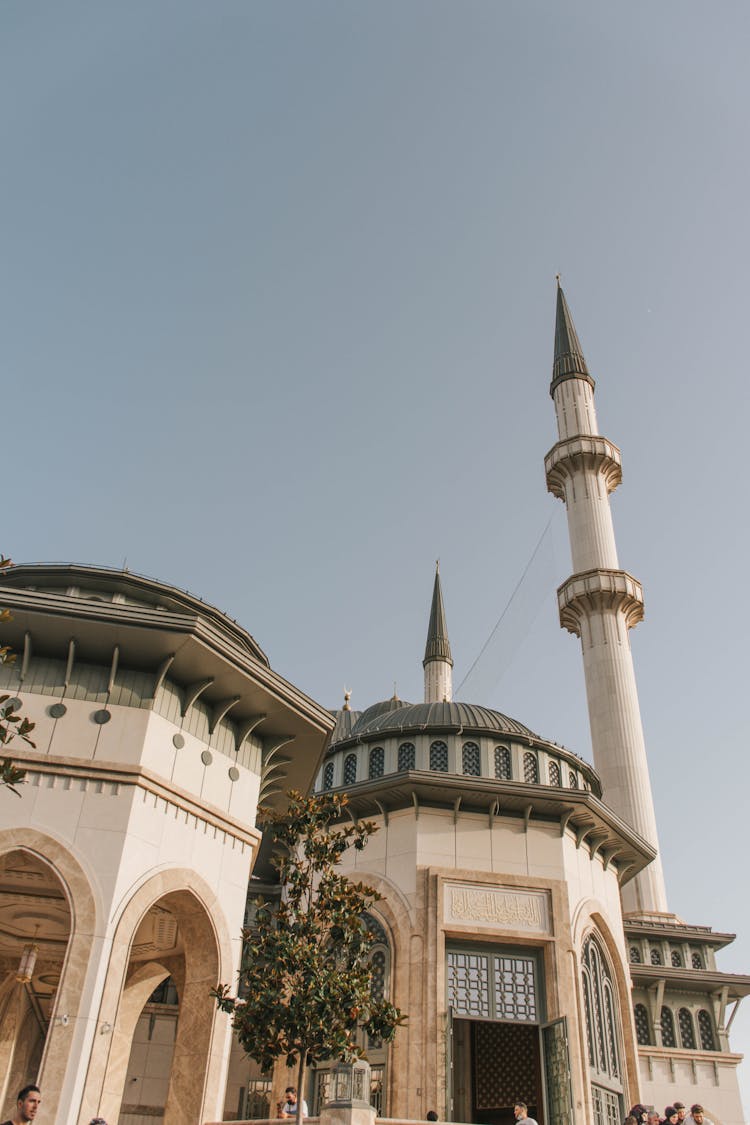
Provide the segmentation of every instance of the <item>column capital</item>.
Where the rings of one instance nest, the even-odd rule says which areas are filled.
[[[590,615],[606,609],[622,614],[627,628],[632,628],[644,618],[643,590],[639,581],[625,571],[617,570],[596,569],[573,575],[558,588],[557,594],[561,626],[577,636],[581,637],[581,621]]]
[[[565,481],[571,478],[577,470],[584,469],[595,471],[602,476],[608,495],[621,483],[622,476],[621,463],[621,454],[619,448],[607,439],[599,435],[576,435],[565,440],[557,442],[545,457],[545,470],[548,491],[561,500],[565,499]]]

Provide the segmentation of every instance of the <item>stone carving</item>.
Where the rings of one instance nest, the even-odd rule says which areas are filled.
[[[542,891],[520,891],[510,888],[467,884],[447,883],[445,887],[444,916],[446,922],[465,922],[497,929],[525,930],[540,933],[548,933],[550,929],[547,893]]]

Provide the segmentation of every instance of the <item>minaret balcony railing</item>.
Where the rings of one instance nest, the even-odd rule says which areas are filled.
[[[565,500],[565,484],[577,471],[584,470],[593,471],[601,474],[609,494],[622,482],[621,455],[619,448],[607,439],[598,435],[577,435],[571,438],[558,442],[545,457],[545,470],[548,490],[559,499]]]
[[[581,635],[581,620],[591,614],[607,611],[622,613],[628,630],[643,620],[644,612],[643,590],[639,581],[625,571],[598,569],[573,575],[557,589],[561,626],[577,636]]]

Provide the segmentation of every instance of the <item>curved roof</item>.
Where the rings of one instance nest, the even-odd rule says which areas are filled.
[[[362,736],[425,729],[423,728],[474,730],[479,732],[509,736],[514,735],[545,741],[524,725],[500,713],[485,707],[457,702],[443,702],[412,704],[397,700],[388,700],[374,705],[364,711],[352,729],[352,736]]]

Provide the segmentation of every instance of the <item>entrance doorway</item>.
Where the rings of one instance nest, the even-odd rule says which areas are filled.
[[[454,1096],[453,1119],[478,1125],[515,1125],[513,1109],[517,1101],[524,1101],[528,1106],[528,1115],[545,1125],[539,1027],[535,1025],[458,1018],[453,1021],[453,1082]]]

